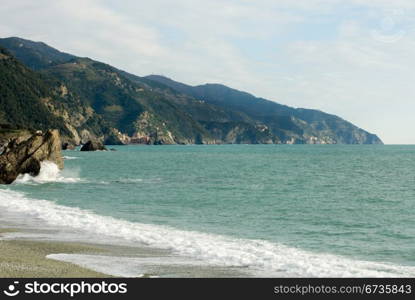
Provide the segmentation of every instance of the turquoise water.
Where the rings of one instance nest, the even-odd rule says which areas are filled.
[[[67,158],[62,176],[68,180],[47,182],[25,181],[8,187],[8,191],[23,193],[27,199],[43,199],[65,207],[75,207],[98,216],[109,216],[119,220],[127,220],[130,227],[136,223],[154,225],[154,234],[160,234],[160,228],[171,229],[171,239],[180,238],[175,230],[198,233],[209,233],[210,242],[199,246],[186,254],[208,259],[218,252],[216,262],[221,258],[226,259],[232,255],[240,255],[246,264],[253,264],[262,258],[261,268],[271,268],[283,259],[290,260],[290,251],[271,260],[271,247],[236,254],[224,246],[226,254],[222,255],[221,245],[215,237],[230,238],[240,242],[237,251],[244,251],[247,241],[257,240],[302,251],[301,257],[314,254],[329,255],[352,261],[369,261],[409,267],[403,274],[411,274],[415,265],[415,146],[392,146],[370,145],[365,146],[339,145],[211,145],[201,146],[113,146],[118,151],[95,152],[63,151]],[[197,240],[206,236],[192,236],[188,248]],[[153,242],[159,246],[168,239],[161,238]],[[168,247],[180,249],[173,241]],[[209,244],[219,249],[205,249]],[[181,236],[181,243],[186,243],[186,237]],[[111,231],[109,222],[105,230]],[[331,269],[331,262],[325,267]],[[150,244],[154,240],[145,240]],[[125,231],[126,235],[133,233]]]

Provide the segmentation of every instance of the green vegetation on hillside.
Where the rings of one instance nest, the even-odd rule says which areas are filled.
[[[56,128],[69,135],[70,133],[63,124],[63,120],[59,117],[53,115],[42,102],[41,100],[51,96],[51,88],[42,79],[40,75],[24,67],[4,49],[0,48],[0,104],[1,110],[0,119],[0,123],[7,124],[12,127],[45,130],[49,128]]]
[[[80,143],[92,138],[98,139],[107,143],[149,143],[153,144],[226,143],[343,143],[353,144],[381,143],[379,138],[336,116],[314,110],[298,109],[283,105],[217,84],[208,84],[194,87],[159,76],[140,77],[88,58],[82,58],[61,52],[43,43],[16,38],[0,39],[0,46],[5,47],[22,62],[24,66],[4,51],[0,55],[0,123],[6,123],[15,127],[41,129],[58,128],[66,139],[73,143]]]
[[[325,113],[317,110],[305,109],[301,108],[297,109],[284,105],[279,104],[262,98],[258,98],[248,93],[239,91],[219,84],[207,84],[194,87],[177,82],[163,76],[152,75],[147,77],[147,79],[159,82],[185,94],[189,95],[208,103],[229,111],[236,111],[246,116],[255,122],[262,124],[268,128],[271,134],[284,143],[320,143],[365,144],[382,143],[380,139],[375,135],[371,134],[336,116]]]

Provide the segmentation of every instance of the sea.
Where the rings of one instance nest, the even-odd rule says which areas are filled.
[[[43,162],[40,176],[21,175],[12,185],[0,186],[0,218],[3,224],[10,224],[23,230],[5,236],[11,239],[31,239],[85,242],[129,249],[118,254],[83,254],[51,253],[48,258],[66,261],[116,276],[193,277],[415,277],[415,146],[393,145],[179,145],[147,146],[129,145],[125,146],[111,146],[115,151],[82,152],[75,150],[63,151],[66,166],[62,172],[52,162]]]

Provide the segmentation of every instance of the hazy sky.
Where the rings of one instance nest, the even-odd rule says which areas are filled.
[[[320,109],[340,116],[367,130],[377,134],[387,143],[415,143],[415,75],[415,0],[211,0],[207,1],[195,0],[125,0],[121,1],[109,0],[1,0],[0,11],[0,37],[16,36],[44,42],[63,51],[105,62],[138,75],[161,74],[189,84],[220,83],[291,106]]]

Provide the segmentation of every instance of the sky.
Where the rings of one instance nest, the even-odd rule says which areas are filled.
[[[45,43],[64,52],[101,61],[140,76],[158,74],[189,84],[219,83],[290,106],[318,109],[341,117],[364,129],[377,134],[387,144],[415,144],[415,75],[415,1],[411,0],[199,0],[125,0],[119,1],[111,0],[0,0],[0,37],[16,36]]]

